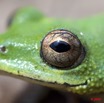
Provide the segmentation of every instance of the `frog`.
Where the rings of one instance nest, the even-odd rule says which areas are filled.
[[[104,54],[104,42],[103,44],[104,38],[104,33],[103,35],[104,29],[103,30],[104,24],[104,14],[97,15],[84,18],[76,20],[67,18],[68,19],[60,18],[53,18],[47,17],[42,13],[38,10],[32,7],[25,7],[16,11],[15,15],[12,16],[12,18],[8,24],[8,28],[6,32],[1,34],[0,37],[0,75],[5,75],[24,80],[33,83],[53,88],[64,91],[71,92],[79,94],[87,94],[100,93],[104,92],[104,57],[103,52]]]

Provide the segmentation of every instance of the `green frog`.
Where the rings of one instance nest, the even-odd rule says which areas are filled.
[[[50,18],[46,17],[46,16],[36,9],[30,7],[28,8],[23,8],[18,10],[15,15],[14,14],[11,21],[10,19],[8,30],[4,33],[0,35],[0,74],[3,75],[7,75],[11,76],[31,82],[65,91],[81,94],[90,94],[104,92],[104,47],[104,42],[103,44],[104,38],[104,14],[78,20]]]

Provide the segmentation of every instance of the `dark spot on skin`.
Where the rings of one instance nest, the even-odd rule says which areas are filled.
[[[4,52],[3,53],[6,51],[6,47],[4,46],[0,46],[0,52]]]

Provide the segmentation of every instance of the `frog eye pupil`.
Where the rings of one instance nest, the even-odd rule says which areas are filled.
[[[71,49],[71,46],[67,43],[63,41],[56,41],[52,43],[51,42],[50,47],[57,52],[62,53],[60,52],[65,52]]]

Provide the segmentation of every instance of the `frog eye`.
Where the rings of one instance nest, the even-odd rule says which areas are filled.
[[[61,29],[57,29],[59,30],[54,30],[50,32],[46,35],[42,41],[41,46],[40,55],[45,62],[50,65],[58,68],[59,69],[65,69],[72,68],[78,66],[82,62],[84,58],[86,53],[85,54],[85,50],[83,46],[77,36],[73,33],[67,30]]]

